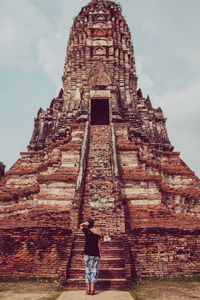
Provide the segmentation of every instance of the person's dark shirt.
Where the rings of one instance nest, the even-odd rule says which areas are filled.
[[[87,228],[84,227],[82,230],[85,236],[85,244],[84,253],[85,255],[94,256],[100,256],[98,244],[99,238],[100,240],[100,235],[94,233]]]

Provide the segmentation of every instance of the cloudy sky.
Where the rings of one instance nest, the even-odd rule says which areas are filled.
[[[18,152],[25,151],[32,135],[34,120],[40,107],[46,109],[62,87],[61,78],[63,70],[67,42],[70,28],[74,18],[88,1],[84,0],[0,0],[0,113],[0,161],[4,161],[8,170],[20,156]],[[199,157],[200,141],[200,41],[200,0],[121,0],[122,10],[131,31],[135,52],[137,73],[139,77],[139,86],[143,91],[143,96],[149,94],[154,108],[161,106],[167,119],[168,134],[172,143],[175,147],[175,151],[181,151],[181,157],[196,174],[200,177],[200,161]]]

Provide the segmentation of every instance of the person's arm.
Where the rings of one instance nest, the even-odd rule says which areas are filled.
[[[81,224],[80,223],[80,228],[82,231],[83,227],[87,227],[89,224],[87,220],[86,222],[85,222]]]
[[[102,256],[101,251],[101,239],[99,239],[98,243],[100,258]]]

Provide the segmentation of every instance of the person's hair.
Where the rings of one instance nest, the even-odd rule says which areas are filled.
[[[92,218],[89,218],[88,220],[89,226],[88,224],[88,228],[92,228],[94,226],[94,222]]]

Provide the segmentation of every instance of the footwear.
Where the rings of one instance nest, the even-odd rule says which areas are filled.
[[[91,291],[89,290],[87,290],[86,293],[86,295],[90,295]]]
[[[95,295],[96,294],[95,290],[91,291],[90,290],[90,295]]]

